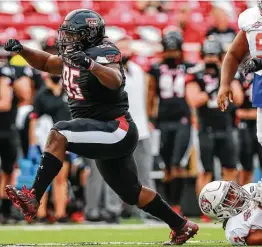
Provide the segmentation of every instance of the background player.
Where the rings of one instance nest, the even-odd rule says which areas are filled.
[[[172,230],[171,239],[167,244],[182,244],[198,232],[198,227],[195,223],[185,220],[176,214],[157,193],[141,185],[137,177],[137,171],[133,153],[138,141],[138,135],[136,126],[128,112],[128,100],[126,92],[124,91],[125,79],[121,62],[121,54],[115,45],[106,38],[104,21],[100,15],[93,11],[85,9],[71,11],[65,18],[59,29],[58,41],[59,57],[45,52],[31,49],[22,45],[18,40],[11,39],[4,45],[7,51],[17,52],[26,59],[29,64],[40,70],[55,74],[63,74],[63,83],[69,98],[68,102],[73,120],[69,121],[62,121],[55,124],[49,135],[35,181],[31,190],[24,189],[20,191],[12,186],[6,186],[6,191],[9,197],[23,212],[26,217],[34,217],[38,209],[41,198],[48,186],[61,169],[66,150],[96,160],[97,167],[107,183],[120,196],[122,200],[130,204],[136,205],[143,210],[166,222]]]
[[[253,175],[254,165],[254,155],[257,154],[259,161],[261,167],[262,161],[262,146],[257,142],[256,131],[256,121],[257,109],[252,107],[252,81],[253,77],[250,73],[246,76],[241,72],[239,71],[241,85],[243,92],[244,96],[244,100],[242,105],[235,111],[237,128],[238,128],[239,137],[239,141],[237,145],[239,145],[239,158],[242,168],[239,174],[239,184],[244,185],[248,183],[251,183]]]
[[[248,184],[242,187],[234,182],[219,181],[215,181],[206,185],[202,190],[199,197],[199,205],[202,212],[211,218],[224,222],[223,225],[227,240],[233,245],[262,245],[262,226],[261,222],[262,214],[261,208],[262,196],[262,183],[255,184]]]
[[[186,173],[185,169],[189,162],[190,153],[192,144],[191,135],[191,115],[189,107],[185,99],[186,72],[188,67],[193,66],[184,62],[182,50],[183,38],[178,29],[170,29],[165,32],[162,39],[162,44],[164,49],[163,54],[163,60],[159,63],[153,64],[149,71],[149,91],[148,98],[151,115],[151,119],[155,117],[156,126],[161,132],[161,145],[160,154],[166,166],[164,182],[166,187],[167,197],[169,201],[173,206],[176,211],[180,211],[180,200],[182,195]],[[156,102],[156,97],[159,102],[157,117],[153,115],[154,102]]]
[[[2,119],[0,122],[0,148],[1,166],[0,189],[1,206],[0,210],[1,214],[1,223],[7,223],[9,220],[11,212],[11,204],[7,197],[4,188],[6,184],[12,183],[13,185],[14,181],[13,172],[17,157],[17,138],[15,130],[15,121],[17,110],[18,100],[15,94],[14,95],[13,85],[15,78],[15,74],[14,69],[7,65],[1,65],[0,70],[0,118]]]
[[[228,100],[233,103],[233,92],[230,88],[230,84],[234,77],[237,71],[238,67],[244,59],[249,52],[252,58],[254,57],[261,56],[261,48],[260,41],[262,38],[261,34],[262,30],[262,24],[261,26],[260,21],[262,10],[262,0],[257,0],[257,6],[246,10],[239,15],[238,23],[240,30],[238,34],[234,40],[224,59],[222,66],[221,78],[221,82],[217,101],[219,106],[222,111],[226,111],[228,104]],[[260,71],[254,74],[253,87],[252,100],[253,106],[257,106],[257,137],[260,144],[262,143],[262,123],[261,125],[262,117],[262,93],[261,89],[262,85],[262,77]]]
[[[202,55],[203,63],[198,65],[190,70],[192,77],[192,82],[187,84],[186,89],[186,93],[188,101],[192,107],[197,108],[198,119],[199,123],[199,136],[201,157],[204,168],[204,173],[199,175],[197,185],[198,194],[203,187],[203,186],[212,180],[214,175],[214,157],[217,156],[220,160],[223,170],[223,178],[226,180],[236,180],[237,172],[236,167],[237,163],[236,156],[236,151],[233,142],[233,135],[232,124],[233,120],[230,112],[222,113],[219,109],[216,101],[219,85],[220,71],[223,49],[220,42],[212,37],[210,37],[204,41],[202,48]],[[243,100],[243,94],[238,80],[234,80],[231,85],[234,91],[235,103],[238,105],[242,104]],[[229,151],[231,155],[227,155]]]

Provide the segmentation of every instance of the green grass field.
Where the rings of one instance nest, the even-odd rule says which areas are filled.
[[[139,224],[117,225],[110,226],[104,225],[90,225],[32,225],[26,226],[22,225],[18,226],[0,226],[0,246],[77,246],[92,246],[96,245],[117,246],[162,246],[162,243],[168,239],[169,229],[161,225],[143,225]],[[197,236],[185,246],[229,246],[225,240],[224,233],[220,226],[208,224],[200,224],[201,228]]]

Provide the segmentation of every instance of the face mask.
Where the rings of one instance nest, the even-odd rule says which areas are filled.
[[[177,66],[177,60],[175,58],[171,57],[168,57],[164,59],[164,63],[167,64],[169,68],[176,68]]]
[[[211,63],[205,63],[206,70],[208,70],[207,72],[213,76],[218,76],[219,74],[219,68],[217,64],[215,63],[209,62]]]
[[[128,56],[122,56],[122,64],[125,65],[126,65],[129,60],[130,60],[130,57]]]
[[[54,84],[59,84],[61,77],[59,76],[54,75],[50,76],[50,77]]]

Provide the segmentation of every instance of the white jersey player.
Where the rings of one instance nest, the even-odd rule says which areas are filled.
[[[202,212],[206,215],[217,220],[224,221],[225,234],[228,241],[233,245],[262,245],[262,210],[261,206],[262,198],[262,184],[260,181],[258,184],[254,183],[241,187],[234,182],[219,181],[215,181],[206,185],[202,190],[199,197],[199,205]]]
[[[218,104],[222,111],[225,111],[228,105],[228,100],[232,103],[234,98],[230,85],[238,68],[238,67],[248,54],[253,58],[258,57],[262,57],[262,0],[258,0],[257,6],[246,10],[240,14],[238,21],[240,31],[234,40],[231,46],[226,55],[222,65],[221,78],[221,82],[219,91],[217,99]],[[253,86],[252,95],[252,103],[254,107],[258,107],[257,114],[257,134],[258,140],[262,145],[262,69],[254,74]]]

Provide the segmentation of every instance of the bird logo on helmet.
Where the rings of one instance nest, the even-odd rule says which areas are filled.
[[[212,209],[212,204],[208,201],[204,195],[200,198],[200,207],[202,211],[208,214]]]
[[[72,11],[65,17],[63,22],[60,26],[58,30],[58,34],[57,47],[60,55],[65,56],[69,54],[95,46],[99,44],[105,36],[105,26],[103,18],[99,14],[94,11],[87,9],[78,9],[73,11]]]

